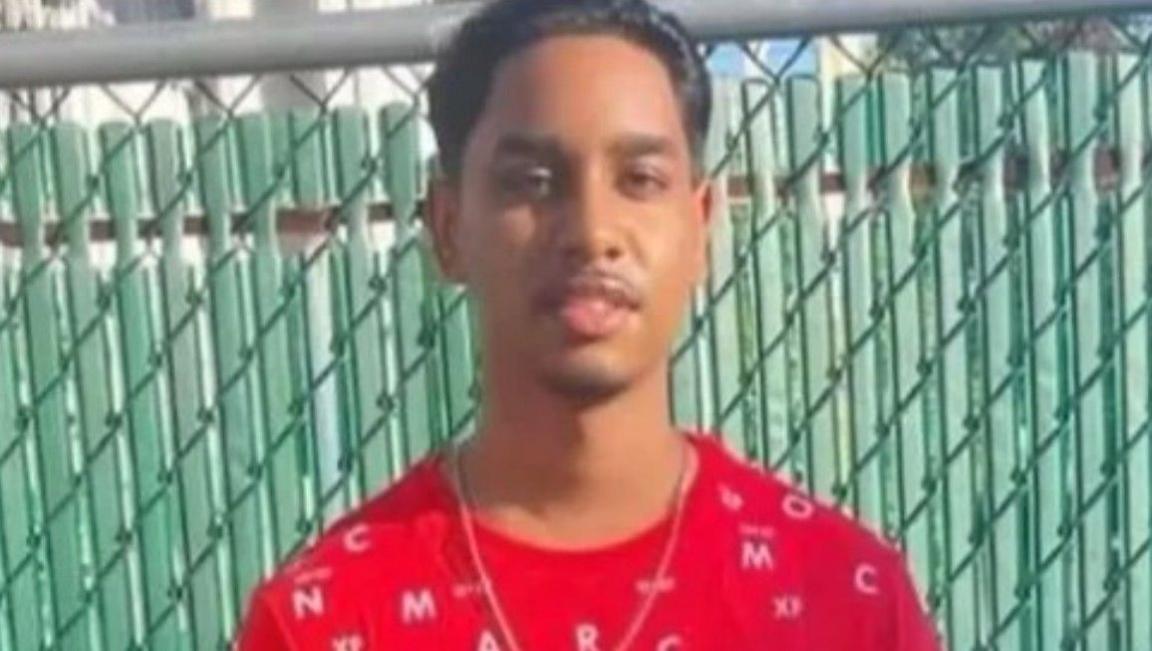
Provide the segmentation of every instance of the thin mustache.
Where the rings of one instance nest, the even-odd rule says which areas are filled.
[[[538,294],[538,303],[547,309],[557,306],[567,297],[576,292],[585,292],[602,293],[622,302],[632,308],[639,308],[642,302],[642,294],[638,286],[625,275],[604,269],[591,268],[570,276],[565,276],[545,285]]]

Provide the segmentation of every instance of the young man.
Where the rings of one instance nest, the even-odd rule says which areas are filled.
[[[444,276],[467,287],[476,303],[484,352],[482,409],[474,436],[423,460],[391,488],[345,518],[254,594],[240,647],[244,651],[312,650],[579,651],[932,651],[936,639],[897,552],[842,516],[725,452],[713,437],[679,432],[669,421],[668,355],[693,287],[705,273],[710,194],[699,160],[710,109],[709,76],[679,21],[639,0],[498,0],[468,21],[439,60],[430,88],[431,113],[444,167],[428,217]]]

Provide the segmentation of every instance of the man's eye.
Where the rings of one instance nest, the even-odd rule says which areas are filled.
[[[501,177],[501,185],[504,192],[516,196],[531,199],[541,199],[552,195],[554,191],[554,177],[549,169],[537,167],[511,170]]]
[[[667,187],[667,183],[663,176],[653,170],[643,169],[625,171],[622,181],[625,193],[638,198],[645,198],[661,192]]]

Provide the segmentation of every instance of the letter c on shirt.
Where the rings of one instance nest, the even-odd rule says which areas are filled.
[[[343,544],[346,550],[351,553],[360,553],[368,550],[371,546],[366,537],[368,530],[368,526],[364,524],[360,524],[353,527],[346,532],[343,537]]]
[[[662,638],[658,643],[656,651],[674,651],[684,648],[682,638],[678,635],[674,634]]]
[[[870,564],[864,563],[857,566],[854,579],[857,591],[863,594],[871,595],[875,595],[879,594],[879,588],[877,584],[877,571],[876,567]]]

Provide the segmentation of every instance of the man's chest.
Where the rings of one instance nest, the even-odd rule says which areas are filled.
[[[734,637],[739,631],[729,600],[718,581],[700,581],[698,576],[676,573],[661,580],[583,577],[579,580],[536,576],[534,580],[494,581],[486,591],[479,580],[421,581],[362,601],[365,643],[359,651],[396,648],[483,651],[537,650],[608,651],[630,638],[629,649],[717,649],[715,641]]]
[[[669,650],[780,651],[887,648],[881,640],[876,567],[832,556],[797,523],[758,515],[721,491],[719,512],[690,521],[665,573],[658,573],[661,544],[633,548],[629,555],[582,559],[542,554],[501,554],[499,545],[486,545],[482,571],[462,537],[447,525],[399,550],[356,546],[364,552],[357,571],[318,572],[315,584],[298,584],[292,597],[293,614],[298,621],[288,622],[298,648],[355,651],[413,649],[484,651],[607,651],[628,640],[627,650]]]
[[[488,574],[488,590],[475,572],[451,563],[420,563],[410,567],[402,580],[365,583],[344,598],[355,614],[348,624],[331,631],[315,628],[318,637],[301,647],[347,651],[422,649],[482,651],[538,650],[605,651],[616,649],[627,638],[629,650],[754,649],[800,650],[810,608],[787,567],[782,565],[771,545],[745,546],[736,541],[729,545],[688,548],[663,577],[653,581],[653,564],[641,561],[622,567],[555,568],[520,564],[513,573],[507,564],[494,563]]]

